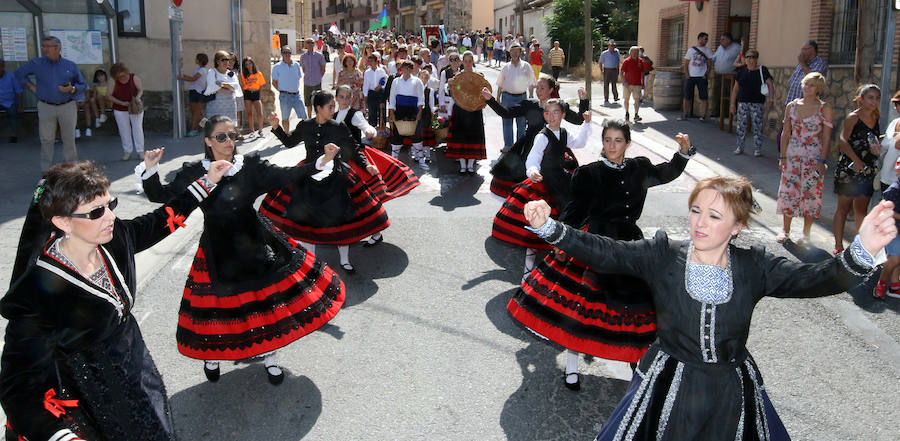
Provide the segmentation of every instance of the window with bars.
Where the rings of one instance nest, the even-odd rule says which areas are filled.
[[[820,54],[823,58],[827,55],[830,64],[853,64],[855,60],[857,41],[858,12],[858,0],[834,0],[833,31],[829,54]],[[876,34],[874,56],[876,63],[880,63],[884,50],[884,42],[882,36],[884,35],[887,19],[885,8],[878,6],[875,19],[876,27],[870,31]]]
[[[666,20],[665,27],[668,31],[665,37],[665,65],[672,66],[681,66],[683,54],[682,50],[684,42],[683,40],[684,30],[684,18],[679,18],[672,20]]]
[[[287,14],[288,12],[287,0],[271,0],[271,14]]]

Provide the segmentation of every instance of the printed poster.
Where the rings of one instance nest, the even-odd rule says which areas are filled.
[[[101,31],[83,30],[51,30],[50,35],[55,36],[61,40],[62,44],[62,57],[66,58],[78,64],[102,64],[103,60],[101,36]]]
[[[4,27],[0,29],[0,48],[2,48],[2,58],[7,61],[28,61],[26,33],[26,28],[14,28]]]

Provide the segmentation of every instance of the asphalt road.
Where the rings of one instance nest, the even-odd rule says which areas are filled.
[[[339,314],[325,327],[278,352],[288,377],[278,388],[268,384],[262,364],[223,364],[219,383],[206,383],[200,362],[179,355],[174,336],[178,304],[202,223],[199,211],[188,218],[188,227],[139,257],[140,286],[135,314],[167,386],[180,438],[187,440],[355,440],[359,439],[520,440],[589,440],[597,433],[624,392],[631,374],[627,364],[597,359],[582,360],[583,386],[579,393],[562,388],[563,353],[559,347],[540,340],[514,322],[504,308],[522,276],[523,251],[490,238],[491,220],[501,203],[488,192],[490,160],[496,158],[503,143],[499,118],[488,108],[484,111],[489,153],[474,176],[457,176],[455,163],[436,154],[437,167],[422,176],[422,185],[406,196],[385,204],[391,220],[384,242],[375,248],[351,247],[351,258],[358,271],[351,276],[338,269],[347,287],[347,301]],[[749,345],[765,379],[768,392],[794,440],[900,440],[897,422],[900,397],[900,353],[898,349],[896,303],[880,309],[859,304],[867,293],[862,291],[819,300],[763,300],[756,310]],[[661,227],[677,238],[687,237],[686,199],[696,179],[730,171],[707,157],[697,157],[678,180],[650,191],[640,225],[648,237]],[[97,158],[106,165],[122,202],[117,213],[126,219],[156,206],[134,191],[134,177],[128,174],[134,164],[118,162],[118,139],[84,141],[81,156]],[[16,197],[0,204],[0,238],[8,251],[0,262],[3,278],[8,276],[24,208],[36,171],[24,165],[0,181]],[[166,142],[163,176],[200,155],[199,139],[170,142],[158,136],[147,143]],[[256,151],[285,166],[302,159],[302,148],[283,150],[268,132],[264,139],[252,139],[240,148],[245,152]],[[628,155],[646,155],[656,162],[670,158],[675,142],[647,133],[637,138]],[[740,245],[761,244],[781,255],[791,251],[775,244],[771,223],[764,219],[741,234]],[[588,148],[577,153],[582,164],[596,159],[600,146],[597,126]],[[22,164],[36,162],[36,147],[10,150]],[[319,246],[317,255],[339,269],[336,248]],[[563,98],[575,97],[576,84],[564,83]],[[478,67],[493,84],[498,70]]]

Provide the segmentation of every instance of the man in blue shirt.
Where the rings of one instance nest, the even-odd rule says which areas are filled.
[[[614,41],[610,40],[608,44],[608,50],[603,52],[600,56],[599,61],[604,84],[604,94],[605,104],[609,105],[609,90],[611,85],[614,100],[618,102],[618,91],[617,86],[619,74],[619,66],[621,63],[621,58]]]
[[[77,111],[75,99],[78,94],[83,95],[87,89],[83,76],[75,63],[61,57],[61,42],[57,37],[47,36],[42,39],[41,45],[44,56],[33,59],[15,71],[15,77],[38,97],[39,132],[41,143],[41,171],[47,171],[53,162],[55,136],[58,124],[63,143],[64,157],[67,162],[78,161],[75,143],[75,134]],[[30,75],[34,75],[34,83],[28,79]]]
[[[9,143],[17,143],[18,123],[19,114],[24,112],[23,89],[12,73],[7,74],[5,70],[5,61],[0,58],[0,110],[5,110],[7,117],[7,124],[10,132]]]
[[[282,125],[285,133],[289,133],[291,109],[293,109],[299,118],[303,119],[307,118],[307,114],[302,97],[299,94],[299,82],[302,77],[300,65],[292,61],[292,51],[289,46],[283,46],[281,51],[282,57],[282,61],[278,63],[273,67],[271,75],[272,84],[275,89],[279,91],[279,99],[282,121]]]

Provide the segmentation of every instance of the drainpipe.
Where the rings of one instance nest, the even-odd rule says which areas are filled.
[[[243,58],[242,17],[242,0],[231,0],[231,14],[232,28],[231,37],[232,49],[238,56],[239,60]]]

